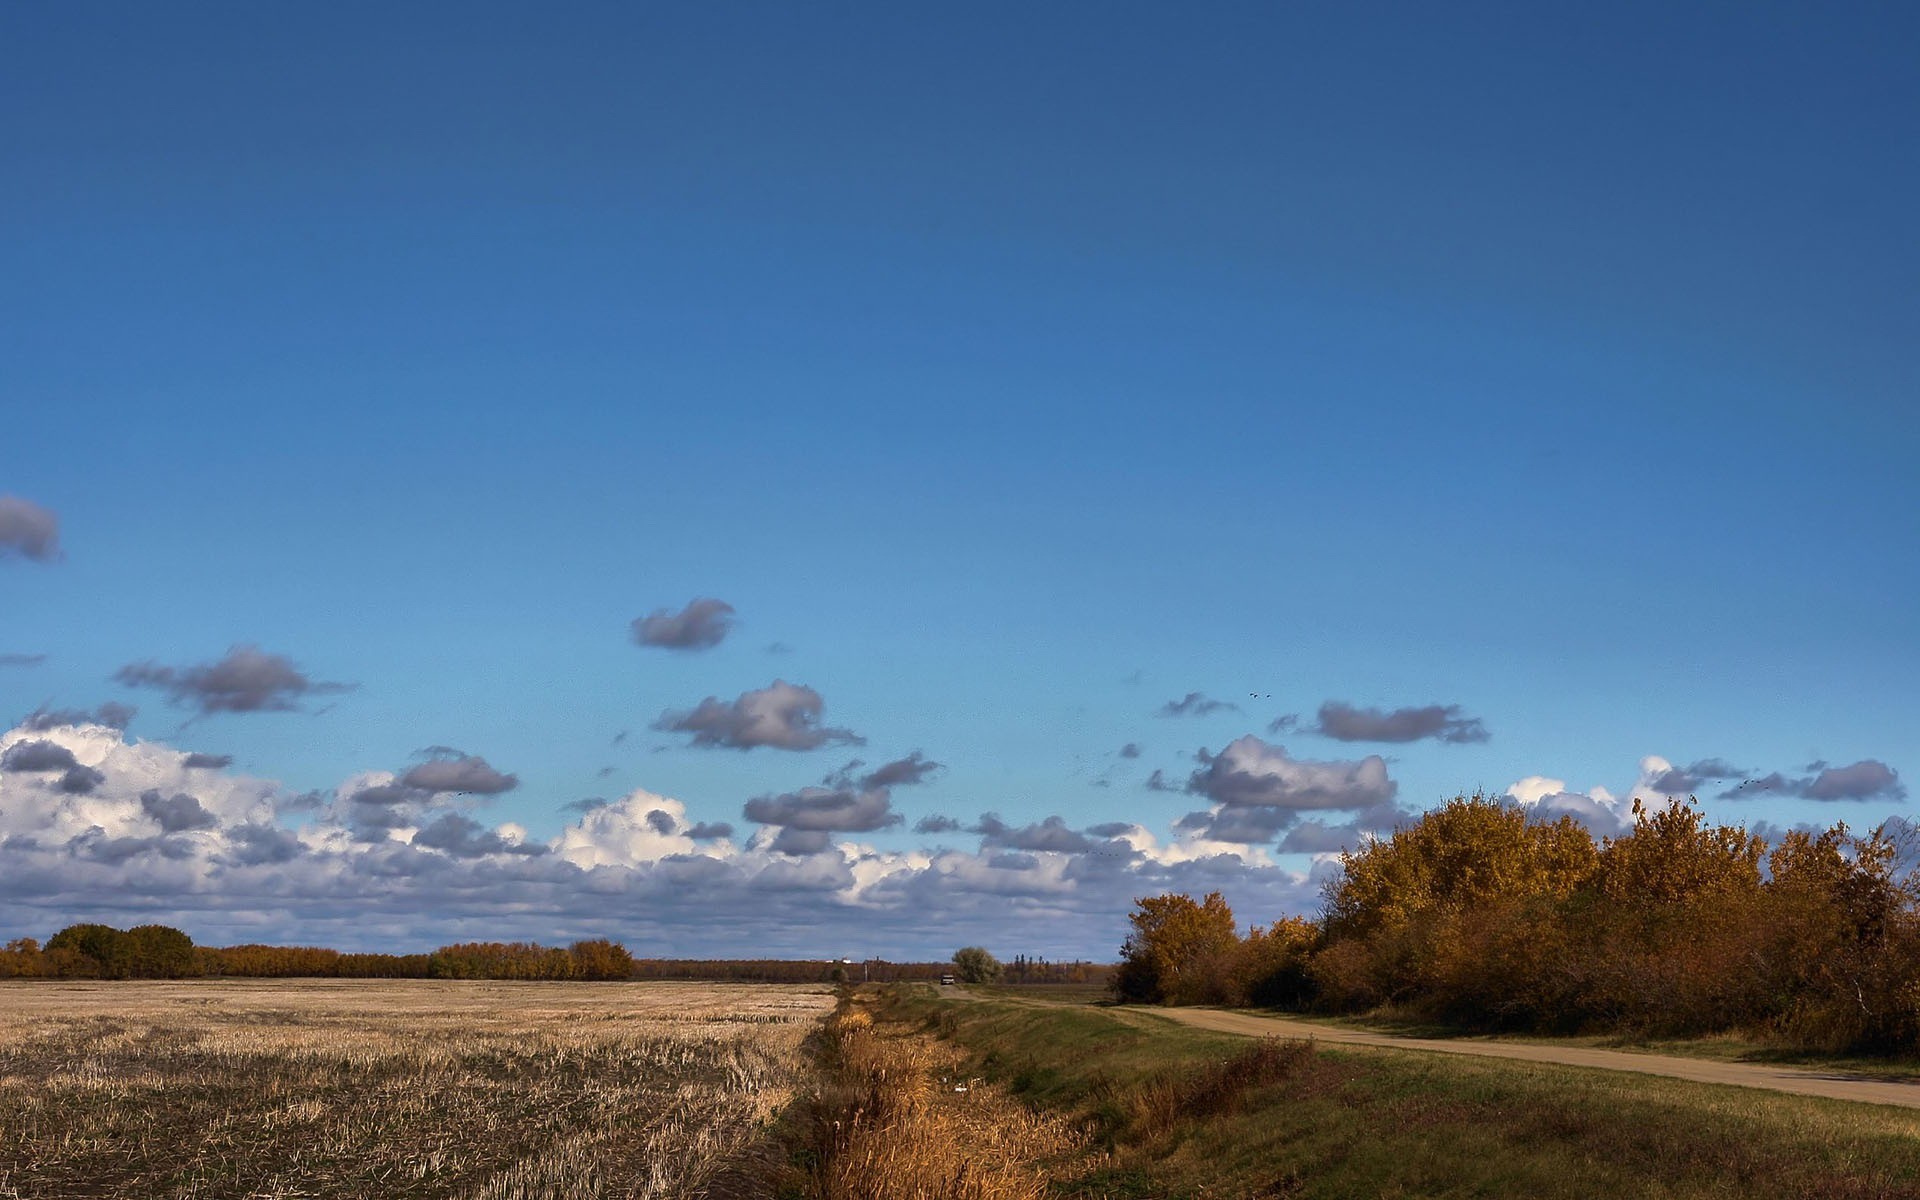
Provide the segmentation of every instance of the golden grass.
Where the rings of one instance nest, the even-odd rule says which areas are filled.
[[[828,1023],[831,1078],[824,1089],[815,1118],[822,1144],[811,1195],[824,1200],[1039,1200],[1052,1195],[1050,1166],[1086,1161],[1085,1139],[1068,1120],[1027,1109],[1001,1086],[965,1074],[962,1054],[952,1046],[897,1028],[879,1029],[866,1011],[852,1006],[836,1014]]]
[[[820,987],[686,984],[480,983],[318,980],[0,985],[0,1200],[78,1197],[453,1197],[490,1200],[695,1196],[749,1151],[804,1081],[803,1041],[833,1002]]]

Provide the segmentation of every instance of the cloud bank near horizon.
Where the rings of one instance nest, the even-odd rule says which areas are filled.
[[[606,935],[653,954],[945,955],[948,941],[993,941],[1052,956],[1108,957],[1117,947],[1132,896],[1166,890],[1224,890],[1254,913],[1293,911],[1310,902],[1318,883],[1310,871],[1285,870],[1254,848],[1186,835],[1163,841],[1132,822],[1076,830],[1058,816],[1015,827],[988,813],[973,828],[979,849],[881,849],[857,836],[901,825],[888,789],[918,782],[939,766],[918,752],[868,770],[841,768],[850,786],[804,788],[748,800],[743,814],[760,828],[740,840],[727,822],[695,819],[682,801],[639,788],[613,801],[575,806],[577,813],[552,839],[535,839],[517,822],[484,823],[474,813],[484,791],[513,779],[476,756],[445,752],[404,772],[364,771],[323,794],[292,795],[278,783],[210,765],[212,757],[87,721],[37,730],[20,724],[0,738],[0,928],[45,935],[41,926],[88,919],[174,922],[204,941],[318,941],[371,948],[399,948],[467,937],[553,939]],[[95,778],[85,790],[63,786],[75,769]]]

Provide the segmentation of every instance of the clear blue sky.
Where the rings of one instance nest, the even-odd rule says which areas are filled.
[[[660,951],[920,953],[983,937],[1005,952],[1111,954],[1130,893],[1219,882],[1253,920],[1314,905],[1314,858],[1286,833],[1318,821],[1330,846],[1464,790],[1538,797],[1608,820],[1668,765],[1710,764],[1692,789],[1724,820],[1871,824],[1901,811],[1920,750],[1920,405],[1920,18],[1906,5],[1318,6],[641,6],[64,4],[0,16],[0,493],[27,504],[0,526],[1,715],[137,704],[124,741],[18,726],[12,743],[59,736],[104,782],[66,793],[53,773],[0,772],[2,933],[44,933],[79,915],[161,913],[202,936],[402,944],[495,927],[542,938],[603,931]],[[663,728],[710,696],[736,716],[777,679],[806,687],[865,745],[736,749]],[[449,746],[517,780],[485,801],[431,790],[375,810],[355,792],[402,774]],[[349,691],[271,689],[222,712],[191,673],[244,645]],[[717,597],[734,621],[709,649],[637,645],[634,619]],[[1040,822],[1140,826],[1152,849],[1048,851]],[[878,798],[857,776],[918,749],[943,769]],[[1377,754],[1391,782],[1336,808],[1304,762],[1354,783]],[[169,829],[140,793],[193,794],[214,823]],[[299,848],[242,863],[239,828],[299,834]],[[1274,789],[1253,800],[1222,782],[1229,742]],[[162,752],[234,755],[215,783],[158,761]],[[656,808],[633,791],[680,801],[646,847],[621,837]],[[865,803],[866,819],[807,807],[807,784]],[[818,853],[770,839],[813,822],[831,836]],[[1267,842],[1214,837],[1251,810]],[[57,553],[28,553],[44,520],[57,520]],[[600,829],[568,803],[606,798]]]

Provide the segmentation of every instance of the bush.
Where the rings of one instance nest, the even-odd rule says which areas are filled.
[[[997,982],[1002,977],[1003,965],[986,949],[975,946],[962,948],[953,955],[953,962],[956,975],[962,983],[976,984],[989,984]]]

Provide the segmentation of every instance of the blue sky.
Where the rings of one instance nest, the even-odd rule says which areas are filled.
[[[1725,820],[1872,824],[1903,809],[1917,746],[1920,336],[1920,21],[1901,6],[1619,6],[1578,14],[1521,6],[970,7],[963,12],[801,7],[69,6],[0,18],[0,360],[0,493],[32,507],[0,512],[0,654],[45,658],[0,666],[0,715],[137,704],[124,735],[16,725],[9,744],[57,738],[106,781],[74,794],[45,772],[0,772],[0,827],[18,855],[0,924],[39,935],[80,914],[165,913],[201,936],[400,944],[508,924],[516,937],[606,931],[662,951],[944,953],[964,935],[1012,952],[1110,954],[1130,893],[1219,882],[1254,920],[1311,907],[1326,864],[1284,840],[1305,821],[1365,830],[1476,787],[1611,820],[1669,764],[1729,767],[1694,790]],[[864,746],[700,748],[655,723],[782,682],[806,686]],[[857,776],[918,749],[943,769],[883,796],[887,825],[829,829],[830,849],[790,855],[742,807],[811,786],[860,792]],[[130,663],[190,670],[244,645],[345,692],[270,691],[257,711],[205,713],[209,693],[127,683]],[[1247,798],[1215,786],[1213,762],[1251,736],[1256,779],[1379,756],[1393,791],[1340,808],[1311,787]],[[420,791],[369,826],[355,790],[392,784],[439,745],[516,777],[491,797]],[[733,607],[732,627],[704,651],[636,645],[630,622],[702,596]],[[1110,879],[1075,874],[1087,852],[991,831],[983,811],[1016,828],[1138,826]],[[673,831],[558,863],[588,797]],[[1375,735],[1475,719],[1484,740],[1345,741],[1318,731],[1328,701],[1379,716]],[[508,834],[526,853],[408,842],[446,816]],[[214,824],[171,830],[137,799],[150,786],[197,797]],[[1263,815],[1270,841],[1220,841],[1185,814]],[[240,863],[231,830],[297,832],[298,850]],[[217,784],[153,755],[232,754]],[[1202,716],[1153,714],[1193,692],[1238,706]],[[447,879],[358,901],[370,876]],[[461,881],[504,870],[493,909]],[[716,864],[710,895],[666,877]],[[768,923],[751,897],[805,895]]]

